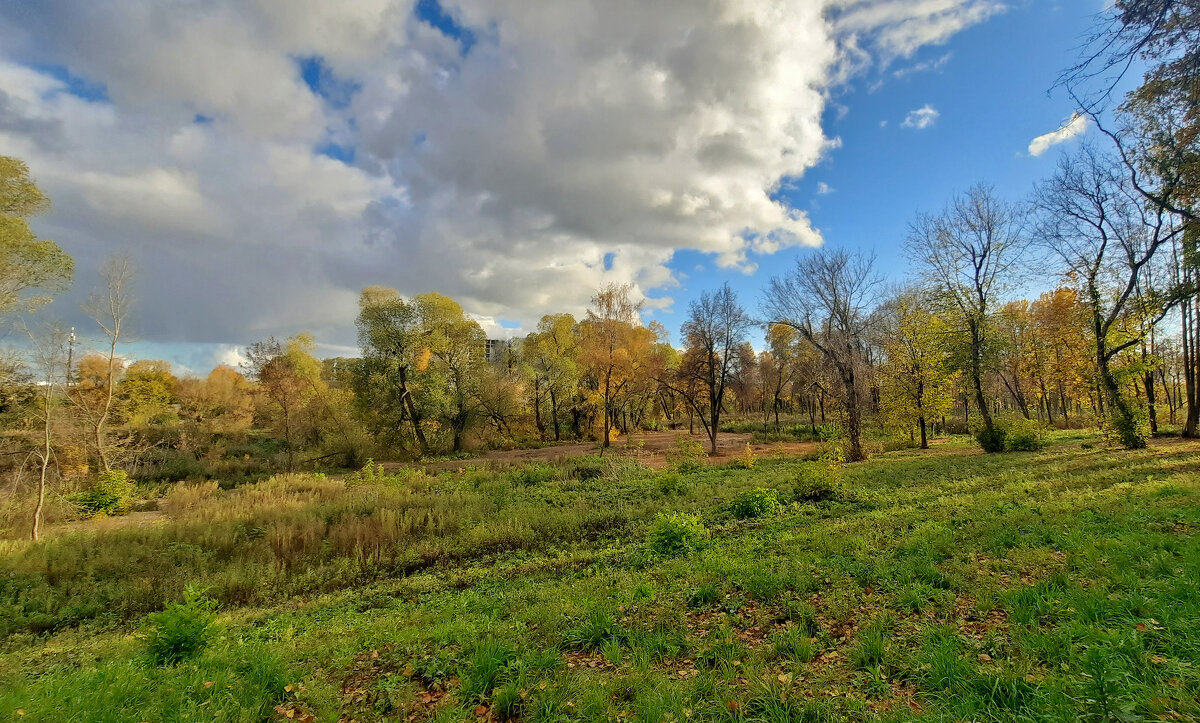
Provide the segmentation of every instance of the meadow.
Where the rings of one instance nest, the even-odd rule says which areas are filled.
[[[613,454],[513,466],[459,467],[438,472],[370,466],[343,479],[296,473],[226,490],[213,483],[173,486],[152,515],[136,524],[71,526],[53,530],[40,542],[0,541],[0,719],[46,721],[492,721],[1193,720],[1200,716],[1200,443],[1158,438],[1146,450],[1111,450],[1093,433],[1059,431],[1042,451],[983,455],[967,436],[942,440],[930,450],[881,451],[865,462],[842,466],[827,444],[808,454],[736,458],[719,466],[700,465],[684,449],[662,470]]]

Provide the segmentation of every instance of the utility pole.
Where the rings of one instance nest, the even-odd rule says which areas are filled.
[[[76,342],[75,328],[72,326],[69,337],[67,366],[66,373],[65,386],[69,388],[71,384],[73,365],[73,348]]]

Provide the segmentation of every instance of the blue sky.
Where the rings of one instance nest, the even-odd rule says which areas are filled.
[[[1063,91],[1051,89],[1060,72],[1077,61],[1079,43],[1093,25],[1100,4],[1091,0],[1050,3],[1030,2],[1011,4],[1006,11],[955,35],[944,45],[925,47],[912,59],[859,79],[825,111],[823,122],[827,135],[840,137],[842,145],[781,194],[808,214],[829,245],[876,252],[879,271],[891,281],[902,282],[910,268],[902,248],[907,226],[917,212],[937,212],[953,195],[977,183],[992,184],[1002,197],[1017,200],[1029,194],[1037,181],[1053,173],[1060,152],[1069,152],[1080,139],[1064,142],[1039,156],[1031,157],[1026,149],[1033,138],[1056,129],[1076,109]],[[751,275],[716,267],[706,255],[682,251],[670,266],[686,278],[683,288],[670,291],[676,301],[670,312],[650,312],[675,332],[686,313],[688,301],[728,280],[747,307],[756,309],[760,292],[772,276],[791,267],[797,257],[811,252],[802,247],[755,259],[760,265]],[[901,127],[907,113],[928,105],[938,111],[937,121],[923,129]],[[1057,283],[1056,274],[1030,274],[1031,293]],[[904,74],[904,69],[926,62],[936,68]],[[832,191],[821,195],[817,184],[826,184]]]
[[[742,0],[570,1],[492,4],[466,0],[385,0],[339,5],[301,0],[279,6],[215,0],[180,15],[150,0],[121,0],[81,6],[71,0],[50,0],[34,5],[0,5],[0,153],[23,158],[55,204],[33,227],[76,257],[76,285],[46,310],[91,336],[78,304],[97,283],[95,270],[107,253],[129,251],[139,267],[132,356],[164,358],[201,374],[256,339],[311,331],[325,354],[353,354],[356,299],[362,287],[381,283],[409,296],[435,290],[455,298],[495,336],[524,333],[546,312],[582,313],[595,289],[608,282],[633,282],[651,299],[646,314],[676,332],[692,299],[728,280],[752,310],[765,283],[818,241],[878,253],[879,269],[898,282],[907,271],[900,245],[914,213],[941,209],[952,194],[984,181],[1012,200],[1022,198],[1077,138],[1033,158],[1027,151],[1031,139],[1055,130],[1075,109],[1061,93],[1047,93],[1103,7],[1102,0]],[[766,238],[782,240],[782,250],[761,254]],[[1055,282],[1047,275],[1029,279],[1033,291]]]

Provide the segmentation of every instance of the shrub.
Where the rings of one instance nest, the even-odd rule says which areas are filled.
[[[781,507],[777,490],[762,487],[744,491],[735,497],[729,506],[729,512],[739,519],[748,519],[769,516],[777,513]]]
[[[1044,447],[1042,427],[1036,421],[1022,419],[1012,423],[1007,430],[1005,441],[1006,448],[1013,451],[1038,451]]]
[[[374,463],[374,459],[368,458],[362,468],[357,472],[347,475],[345,479],[345,485],[350,486],[365,484],[381,484],[386,481],[387,475],[383,465]]]
[[[540,462],[536,462],[520,468],[510,473],[510,478],[514,484],[526,486],[533,486],[550,482],[558,476],[558,470],[550,465]]]
[[[1126,415],[1115,409],[1101,425],[1101,430],[1107,440],[1128,449],[1141,449],[1146,447],[1146,440],[1150,435],[1147,411],[1140,407],[1132,407]]]
[[[687,488],[687,482],[679,472],[671,470],[664,470],[657,475],[655,479],[657,488],[660,495],[664,497],[682,494]]]
[[[569,473],[571,477],[581,480],[589,480],[603,478],[605,470],[603,460],[597,457],[589,456],[576,458],[573,462]]]
[[[391,473],[387,472],[382,464],[374,463],[373,459],[367,459],[366,463],[359,471],[346,476],[344,484],[348,487],[363,485],[384,485],[403,486],[424,480],[426,476],[424,470],[411,467],[402,467]]]
[[[796,501],[807,502],[817,502],[833,499],[841,495],[844,488],[838,469],[825,464],[815,463],[809,463],[802,466],[793,486],[794,497]]]
[[[665,556],[687,554],[702,547],[709,534],[707,529],[700,520],[698,516],[679,512],[658,513],[649,531],[648,544],[655,553]]]
[[[744,469],[753,469],[756,463],[757,458],[750,444],[747,443],[742,454],[734,458],[730,463],[730,467]]]
[[[677,435],[674,446],[665,453],[666,460],[672,469],[681,473],[687,473],[696,471],[702,468],[705,455],[703,443],[689,436]]]
[[[135,488],[124,469],[96,473],[94,483],[86,490],[71,496],[71,500],[79,506],[81,512],[87,516],[116,515],[128,511],[134,495]]]
[[[978,431],[975,436],[980,446],[985,453],[996,453],[1004,451],[1005,447],[1006,434],[1006,430],[999,426],[995,426],[989,430],[985,428]]]
[[[208,643],[211,637],[216,602],[205,595],[202,590],[190,585],[186,589],[184,602],[171,604],[161,611],[146,616],[150,626],[146,638],[147,648],[152,660],[158,665],[175,665],[198,654]]]

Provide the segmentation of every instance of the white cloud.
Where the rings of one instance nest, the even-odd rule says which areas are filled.
[[[1075,112],[1055,130],[1035,137],[1028,146],[1028,151],[1031,156],[1039,156],[1051,147],[1086,132],[1089,122],[1086,116],[1078,112]]]
[[[920,47],[942,44],[959,31],[983,21],[1005,10],[1005,5],[997,0],[833,0],[831,4],[835,25],[839,32],[853,36],[866,38],[878,48],[878,54],[885,65],[899,58],[910,58]]]
[[[667,263],[682,248],[705,252],[723,268],[753,269],[758,256],[822,241],[804,212],[773,200],[774,190],[807,172],[838,144],[820,125],[832,88],[860,68],[906,56],[996,12],[996,3],[968,0],[794,2],[790,0],[669,0],[652,4],[603,0],[443,0],[442,8],[475,36],[470,49],[416,17],[413,0],[348,0],[342,3],[221,0],[169,8],[148,0],[115,0],[101,4],[49,0],[34,4],[0,5],[0,153],[21,156],[54,200],[54,211],[37,219],[38,229],[77,257],[77,297],[86,293],[101,255],[115,248],[129,248],[139,262],[139,335],[145,340],[213,343],[218,360],[234,346],[268,334],[283,336],[307,329],[329,343],[352,343],[358,290],[380,282],[412,294],[436,289],[459,300],[474,315],[512,320],[527,329],[550,310],[581,312],[595,287],[609,281],[632,282],[659,307],[679,280]],[[323,96],[307,86],[296,59],[320,57],[322,81],[340,85]],[[78,97],[58,69],[105,88],[100,97]],[[68,314],[73,298],[58,304]]]
[[[817,183],[816,191],[818,195],[827,195],[832,193],[836,190],[827,183],[823,181]]]
[[[914,110],[908,112],[905,117],[901,125],[906,128],[920,129],[924,129],[932,125],[938,118],[940,114],[932,105],[927,104],[921,108]]]
[[[952,57],[952,52],[947,52],[937,58],[925,61],[897,69],[892,72],[893,77],[898,78],[902,78],[912,74],[925,72],[939,70],[947,64]]]

